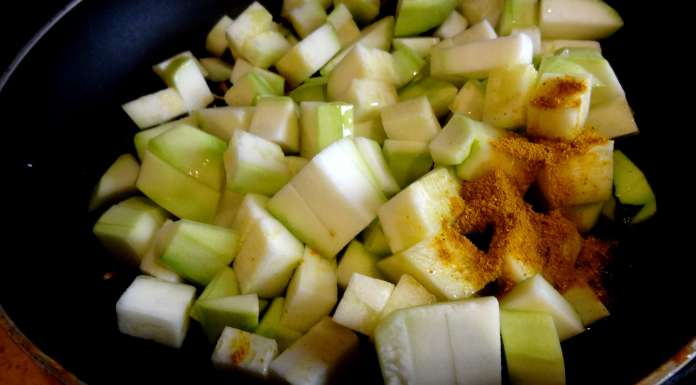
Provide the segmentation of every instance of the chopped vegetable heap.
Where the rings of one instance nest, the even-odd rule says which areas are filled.
[[[214,24],[205,43],[209,58],[185,51],[152,66],[167,87],[124,104],[123,109],[140,131],[134,136],[135,152],[120,155],[98,182],[88,209],[101,210],[93,231],[109,252],[142,271],[115,305],[121,333],[179,348],[187,336],[191,318],[198,322],[214,349],[211,360],[217,369],[264,379],[279,378],[292,385],[329,384],[355,356],[361,344],[374,344],[385,384],[498,384],[506,377],[514,384],[565,384],[565,367],[560,343],[585,331],[588,325],[609,316],[603,279],[615,242],[595,230],[597,223],[616,226],[637,225],[656,214],[656,198],[643,172],[621,151],[619,137],[639,132],[624,91],[598,41],[611,35],[624,24],[615,10],[600,0],[400,0],[395,10],[382,10],[380,0],[284,0],[280,20],[256,1],[234,18],[225,15]]]

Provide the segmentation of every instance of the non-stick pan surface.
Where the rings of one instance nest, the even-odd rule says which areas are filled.
[[[161,81],[151,72],[150,65],[186,48],[204,56],[203,43],[208,29],[224,12],[235,16],[248,2],[203,0],[187,1],[157,0],[86,0],[67,13],[30,51],[0,91],[0,115],[2,123],[3,213],[2,218],[3,248],[0,264],[0,304],[22,332],[40,348],[87,384],[182,383],[233,383],[230,376],[216,374],[209,361],[211,349],[195,322],[181,351],[120,335],[115,324],[114,302],[138,272],[123,268],[108,255],[93,237],[90,229],[97,216],[86,212],[88,197],[100,175],[120,153],[132,150],[132,137],[136,129],[120,108],[121,103],[162,88]],[[563,343],[569,384],[633,384],[675,355],[695,334],[692,260],[694,252],[693,241],[684,232],[692,215],[680,192],[687,188],[689,163],[676,163],[681,130],[687,131],[678,113],[675,109],[667,84],[676,85],[669,68],[687,72],[690,66],[675,68],[658,59],[659,51],[653,45],[655,28],[666,28],[671,21],[657,16],[654,2],[613,2],[626,21],[626,27],[603,44],[605,56],[610,60],[623,84],[642,131],[640,136],[620,140],[617,145],[636,161],[647,174],[658,196],[658,215],[648,223],[620,232],[621,244],[610,281],[612,317],[593,325],[590,331]],[[363,357],[343,379],[344,383],[378,384],[382,382],[372,347],[363,340]],[[265,2],[277,15],[281,2]],[[682,379],[682,385],[696,381],[693,375]],[[235,383],[249,383],[246,377]]]

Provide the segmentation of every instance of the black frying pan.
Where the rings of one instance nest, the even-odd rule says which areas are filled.
[[[149,67],[154,63],[187,48],[202,56],[205,34],[224,12],[235,16],[248,2],[204,0],[85,0],[61,18],[27,54],[0,90],[0,112],[2,117],[4,192],[9,194],[3,204],[4,249],[0,266],[0,304],[18,327],[36,346],[87,384],[233,383],[228,376],[215,373],[209,359],[212,348],[195,322],[181,351],[118,334],[115,320],[114,302],[138,272],[124,269],[104,252],[90,231],[96,217],[86,213],[88,197],[99,176],[121,152],[132,151],[132,137],[136,129],[119,107],[122,103],[163,87]],[[675,20],[658,17],[654,2],[615,1],[627,25],[603,44],[605,53],[621,79],[642,131],[641,136],[619,140],[618,145],[647,173],[659,200],[658,216],[646,224],[618,232],[622,242],[610,280],[612,316],[592,326],[591,330],[564,343],[568,384],[634,384],[671,358],[696,335],[692,278],[693,245],[677,231],[683,221],[691,219],[684,201],[678,199],[685,177],[675,179],[668,171],[688,168],[688,164],[672,163],[681,127],[665,85],[680,79],[661,79],[671,72],[650,43],[658,30]],[[382,382],[372,346],[363,342],[364,357],[341,381],[345,383],[378,384]],[[681,384],[696,382],[688,367],[671,380]],[[265,3],[278,14],[280,1]],[[246,377],[234,383],[248,383]],[[18,37],[4,36],[9,42]],[[5,12],[3,20],[12,18]]]

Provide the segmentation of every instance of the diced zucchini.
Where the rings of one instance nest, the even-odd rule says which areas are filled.
[[[269,368],[272,361],[278,353],[278,347],[276,341],[271,339],[230,327],[225,327],[217,343],[212,356],[212,362],[216,368],[234,372],[239,371],[248,373],[257,377],[266,378],[269,373]]]
[[[186,335],[189,324],[189,310],[195,295],[195,288],[189,285],[167,282],[145,276],[138,276],[119,299],[116,305],[119,332],[135,337],[151,340],[169,346],[177,348],[181,347]]]
[[[149,151],[163,161],[168,163],[183,174],[196,180],[216,191],[220,190],[224,181],[223,155],[226,148],[225,142],[214,136],[188,125],[177,125],[149,141],[148,146]]]
[[[297,156],[286,156],[285,159],[288,166],[290,173],[292,178],[293,177],[298,174],[301,170],[309,161],[305,158]]]
[[[425,59],[429,57],[431,48],[436,45],[440,42],[440,38],[436,37],[414,37],[410,38],[395,38],[393,41],[393,45],[395,50],[406,48],[410,49],[414,53],[420,57]]]
[[[451,38],[451,46],[467,44],[474,42],[490,40],[499,38],[490,22],[484,19],[462,32],[456,35]]]
[[[410,308],[395,313],[381,322],[375,333],[375,340],[383,376],[387,384],[405,383],[422,384],[498,384],[502,383],[499,308],[495,297],[483,297],[469,300]]]
[[[432,304],[436,302],[437,298],[421,285],[418,281],[408,274],[402,275],[382,311],[380,318],[383,319],[392,313],[398,310],[419,306]]]
[[[551,316],[560,340],[562,341],[583,332],[584,328],[579,316],[565,298],[556,291],[541,275],[537,275],[519,283],[501,299],[500,305],[502,309],[545,313]]]
[[[278,70],[287,80],[291,87],[296,87],[304,81],[309,78],[330,60],[334,55],[340,51],[341,45],[340,39],[333,26],[326,24],[317,29],[289,50],[280,60],[275,66]]]
[[[117,158],[114,162],[101,177],[92,195],[89,206],[90,211],[94,210],[106,202],[137,192],[136,183],[140,167],[136,159],[130,154],[123,154]]]
[[[220,19],[218,21],[207,35],[206,46],[207,51],[213,55],[219,57],[223,55],[228,46],[226,35],[225,36],[226,31],[233,22],[233,21],[229,16],[225,15]]]
[[[254,2],[245,9],[233,22],[226,30],[226,36],[230,47],[235,57],[242,53],[245,43],[251,38],[274,28],[273,17],[271,13],[266,10],[260,3]]]
[[[304,158],[311,159],[325,148],[344,137],[352,135],[353,125],[353,107],[347,104],[339,103],[305,102],[300,104],[301,112],[301,153]]]
[[[233,70],[233,66],[225,62],[218,58],[201,58],[200,63],[206,70],[208,74],[206,78],[214,82],[221,82],[229,80],[231,76]]]
[[[487,256],[464,236],[451,226],[446,225],[438,232],[429,236],[421,241],[410,247],[380,261],[377,265],[389,279],[394,282],[398,281],[402,275],[409,274],[441,300],[456,300],[470,297],[498,277],[498,273],[489,269],[481,269],[481,263]],[[384,224],[385,232],[388,227]]]
[[[278,297],[273,299],[268,309],[265,313],[255,333],[275,340],[277,343],[279,351],[283,351],[288,348],[291,344],[302,336],[301,332],[286,327],[281,324],[281,318],[285,299],[282,297]]]
[[[300,132],[298,119],[299,115],[298,107],[290,97],[263,97],[257,104],[255,112],[249,128],[249,132],[279,145],[285,152],[292,153],[297,153],[300,149]]]
[[[220,336],[223,330],[228,326],[248,331],[254,331],[258,325],[259,311],[259,300],[257,294],[247,294],[207,299],[199,302],[199,314],[202,327],[210,342],[215,342]]]
[[[587,326],[605,317],[609,316],[609,312],[602,302],[601,302],[592,288],[585,282],[580,282],[567,289],[563,294],[564,298],[570,303],[579,315],[584,326]]]
[[[359,332],[366,335],[371,336],[380,319],[380,315],[390,296],[395,286],[388,282],[363,275],[359,273],[355,273],[351,277],[340,302],[333,316],[334,321],[348,328]]]
[[[346,6],[357,20],[361,23],[369,23],[379,14],[380,6],[380,0],[334,0],[334,5],[337,7],[342,4]]]
[[[187,112],[186,105],[180,94],[173,88],[168,88],[163,90],[144,96],[122,105],[122,108],[139,128],[143,129],[159,125]]]
[[[614,194],[620,203],[628,205],[643,206],[639,212],[633,217],[631,222],[635,224],[642,222],[653,216],[657,209],[655,196],[643,172],[627,157],[622,152],[617,150],[613,153],[614,169]]]
[[[269,203],[268,210],[296,236],[323,256],[328,258],[332,258],[342,249],[345,244],[344,234],[339,234],[331,233],[327,227],[319,220],[319,216],[315,214],[302,196],[300,195],[292,184],[287,184],[277,193]]]
[[[260,68],[256,67],[250,67],[247,72],[247,73],[251,72],[254,73],[264,80],[270,88],[273,95],[279,96],[283,96],[285,92],[285,79],[280,75],[274,72]],[[233,83],[236,84],[236,83],[233,79]]]
[[[351,139],[344,139],[330,145],[314,158],[291,182],[313,209],[317,215],[323,217],[322,222],[329,227],[338,226],[334,231],[338,234],[343,232],[338,230],[356,219],[355,225],[346,235],[351,234],[350,238],[354,237],[375,218],[377,209],[385,200],[384,196],[378,184],[373,178],[370,170],[357,147]],[[342,212],[340,208],[344,203],[346,211]],[[344,244],[348,244],[348,238]]]
[[[601,47],[599,42],[591,40],[542,40],[541,44],[542,52],[543,56],[548,56],[556,54],[560,50],[568,48],[586,48],[595,50],[601,53]]]
[[[373,119],[379,117],[381,110],[386,107],[395,104],[398,98],[394,85],[383,81],[366,79],[353,79],[344,98],[346,102],[353,104],[354,108],[354,119],[357,121],[363,121]]]
[[[176,61],[181,62],[186,59],[192,59],[196,64],[204,77],[208,75],[207,71],[195,57],[191,51],[183,51],[159,63],[155,64],[152,68],[155,73],[169,86],[173,86],[173,79],[171,75],[173,75],[173,71],[167,71],[170,69],[170,65]]]
[[[426,61],[415,53],[410,49],[406,47],[403,47],[395,50],[392,54],[394,70],[396,74],[396,83],[399,87],[404,86],[412,80],[423,70],[426,65]]]
[[[319,78],[323,81],[309,83],[309,80],[293,90],[288,94],[296,103],[300,103],[306,101],[323,102],[328,101],[327,92],[327,78]]]
[[[547,166],[542,170],[537,179],[537,183],[548,206],[552,208],[556,208],[600,202],[604,202],[611,197],[612,187],[613,163],[612,154],[614,146],[613,140],[591,146],[586,152]]]
[[[505,134],[501,130],[491,127],[483,123],[470,125],[474,139],[468,156],[462,163],[458,165],[456,170],[458,177],[469,182],[481,176],[498,167],[501,167],[505,159],[500,152],[493,148],[491,143],[496,139],[501,137]]]
[[[159,229],[163,224],[166,218],[166,213],[160,208],[145,198],[139,197],[133,197],[109,208],[98,220],[93,228],[93,232],[105,247],[112,253],[132,265],[138,266],[152,244]]]
[[[454,114],[462,114],[474,120],[482,120],[483,114],[485,95],[485,89],[478,80],[473,79],[466,82],[459,91],[455,98],[449,106],[450,111]]]
[[[326,257],[333,257],[344,246],[364,229],[376,216],[377,209],[386,199],[372,176],[359,151],[351,139],[347,138],[334,143],[315,156],[291,182],[299,197],[306,203],[307,207],[326,228],[331,235],[323,242],[331,244],[331,247],[315,247],[316,240],[304,231],[300,238]],[[294,223],[290,228],[303,228],[306,216],[299,216],[303,213],[295,208],[286,208],[278,205],[277,211],[285,212],[286,222]],[[330,253],[323,253],[327,248]]]
[[[510,34],[523,34],[529,37],[532,42],[533,46],[534,58],[534,63],[536,64],[541,56],[542,51],[541,42],[541,32],[537,26],[530,26],[532,27],[520,28],[514,28]]]
[[[575,224],[579,232],[584,233],[589,232],[596,224],[598,220],[605,202],[598,202],[596,203],[591,203],[580,205],[566,207],[561,209],[563,215]]]
[[[238,282],[234,270],[228,267],[226,267],[218,272],[206,286],[204,290],[194,303],[190,313],[191,317],[197,321],[201,321],[201,313],[200,309],[201,303],[207,300],[212,299],[234,296],[240,295],[240,292]]]
[[[346,288],[352,276],[356,273],[369,277],[383,280],[383,276],[377,267],[378,257],[367,251],[362,243],[354,240],[349,245],[342,257],[338,265],[338,283],[342,288]]]
[[[235,258],[239,249],[239,236],[235,231],[222,227],[186,220],[181,220],[174,223],[163,241],[161,260],[169,267],[183,277],[200,285],[206,285]]]
[[[508,374],[513,384],[524,384],[565,385],[565,369],[563,355],[558,337],[554,330],[554,323],[552,318],[547,314],[540,312],[534,312],[502,310],[500,316],[501,335],[504,348]]]
[[[270,216],[267,209],[269,198],[265,196],[256,194],[246,194],[242,200],[242,201],[232,224],[231,228],[235,230],[239,235],[241,243],[244,243],[253,225],[261,220]]]
[[[339,3],[328,16],[327,20],[335,29],[338,35],[342,47],[346,47],[355,41],[360,37],[360,31],[354,20],[350,11],[344,3]]]
[[[362,137],[355,137],[354,141],[363,158],[372,174],[385,196],[390,197],[395,194],[400,190],[399,186],[393,176],[384,158],[381,147],[376,141]]]
[[[286,350],[277,357],[271,364],[271,372],[288,383],[296,385],[305,384],[327,384],[334,380],[337,369],[357,352],[358,344],[358,337],[350,330],[334,322],[330,318],[326,317],[318,323],[306,334],[296,341]]]
[[[381,145],[383,144],[386,138],[386,134],[382,125],[381,118],[377,118],[355,123],[353,134],[356,137],[363,137],[371,139],[377,142]]]
[[[214,96],[210,90],[203,74],[196,59],[192,58],[181,57],[172,61],[167,67],[163,76],[167,80],[167,84],[176,89],[184,102],[184,104],[189,112],[198,109],[204,108],[214,101]]]
[[[491,71],[489,76],[484,100],[483,121],[493,126],[505,129],[513,129],[524,127],[527,121],[527,105],[532,91],[536,83],[537,77],[537,72],[532,64],[521,64],[516,66],[498,68]]]
[[[625,93],[616,75],[608,61],[602,57],[601,53],[594,49],[588,48],[565,48],[557,55],[581,66],[594,77],[594,81],[592,93],[592,105],[607,103],[619,97],[625,97]]]
[[[282,95],[282,91],[280,92],[269,84],[270,83],[259,74],[252,71],[241,77],[226,93],[224,97],[227,104],[231,106],[254,106],[259,98],[265,96]]]
[[[244,198],[244,194],[238,193],[225,188],[223,188],[215,217],[212,223],[219,226],[231,228],[238,211]]]
[[[283,4],[281,12],[282,17],[288,18],[290,10],[294,8],[302,5],[306,0],[283,0]],[[323,10],[327,10],[332,4],[332,0],[319,0],[318,2]]]
[[[632,111],[625,97],[617,97],[616,99],[599,105],[591,106],[585,123],[585,127],[593,130],[598,134],[609,139],[615,138],[638,133],[638,128]]]
[[[446,168],[438,168],[412,184],[392,198],[379,208],[379,219],[392,252],[396,253],[410,247],[441,230],[443,223],[447,223],[457,216],[464,205],[459,197],[460,183],[452,171]]]
[[[592,86],[592,76],[579,74],[559,74],[547,73],[540,78],[539,83],[531,96],[527,114],[527,133],[534,136],[561,139],[569,141],[574,139],[581,133],[585,126],[585,122],[590,109]]]
[[[462,0],[459,6],[462,13],[470,23],[477,23],[485,20],[493,26],[498,24],[504,5],[504,0]]]
[[[442,24],[456,7],[458,1],[452,0],[432,0],[428,1],[416,0],[399,0],[396,11],[396,21],[394,33],[397,37],[418,35]]]
[[[428,146],[428,142],[393,140],[389,139],[384,142],[383,150],[385,159],[392,173],[400,187],[404,187],[422,176],[432,169],[433,163]]]
[[[359,44],[367,48],[375,48],[386,51],[390,48],[394,27],[394,20],[393,16],[388,16],[364,28],[361,32],[360,38],[355,42],[342,50],[336,55],[322,68],[320,72],[322,76],[328,76],[333,70],[355,46]]]
[[[305,38],[312,32],[325,23],[327,19],[327,15],[324,9],[318,0],[303,0],[295,2],[298,3],[287,10],[287,17],[290,21],[294,29],[301,38]]]
[[[247,61],[242,58],[238,58],[240,59],[236,59],[230,79],[234,85],[244,76],[249,73],[253,71],[255,67]]]
[[[531,27],[536,25],[539,12],[538,6],[539,4],[539,0],[505,0],[503,13],[499,23],[498,30],[501,36],[511,35],[513,29]]]
[[[468,21],[460,13],[453,9],[449,15],[436,30],[435,35],[443,39],[447,39],[452,37],[464,31],[468,26]]]
[[[252,225],[241,247],[239,254],[233,264],[239,282],[242,293],[257,293],[264,298],[270,298],[281,295],[289,282],[293,271],[300,261],[303,253],[303,245],[279,222],[271,217],[265,217]]]
[[[598,40],[610,36],[623,26],[623,21],[617,12],[610,6],[603,1],[595,0],[591,1],[577,0],[541,0],[539,25],[542,32],[542,36],[546,39]]]
[[[456,96],[458,91],[456,87],[450,83],[430,78],[426,78],[413,82],[399,92],[399,100],[402,101],[420,97],[425,95],[433,109],[435,115],[439,118],[443,117],[449,113],[449,106]]]
[[[440,125],[426,96],[422,96],[417,98],[409,99],[387,107],[381,111],[381,116],[384,129],[389,139],[399,140],[420,141],[427,143],[440,132]]]
[[[517,34],[517,35],[482,41],[478,41],[447,48],[433,48],[431,55],[431,75],[435,77],[463,79],[474,78],[486,78],[492,70],[498,67],[532,63],[534,50],[532,42],[527,35]]]
[[[294,273],[287,290],[281,321],[282,325],[291,329],[303,332],[308,330],[323,318],[329,314],[338,301],[337,286],[337,270],[335,261],[325,259],[306,246],[302,261]]]
[[[255,109],[254,107],[217,107],[194,111],[192,115],[195,119],[200,129],[219,138],[227,143],[230,139],[235,129],[248,130],[251,124]]]
[[[148,129],[138,132],[134,137],[134,144],[138,157],[141,161],[143,160],[150,140],[163,133],[173,127],[183,124],[194,126],[198,125],[197,121],[193,116],[189,116]]]
[[[380,221],[377,219],[372,222],[369,227],[362,232],[362,240],[364,244],[365,250],[379,257],[383,257],[392,253],[387,239],[382,228]]]
[[[280,146],[261,137],[236,129],[233,134],[228,148],[225,154],[225,169],[227,173],[227,188],[237,192],[246,193],[254,193],[268,195],[272,195],[290,180],[290,174],[284,159],[284,155]]]
[[[266,69],[274,64],[289,51],[292,46],[284,36],[279,32],[275,30],[269,30],[249,38],[244,44],[241,51],[244,57],[252,64],[257,67]]]
[[[151,152],[147,149],[143,158],[140,172],[136,185],[138,189],[160,206],[180,218],[207,222],[212,221],[215,215],[220,197],[220,192],[181,172]]]
[[[446,166],[457,165],[463,162],[469,156],[473,144],[476,139],[475,128],[471,127],[481,124],[460,114],[455,114],[443,129],[438,136],[437,135],[429,145],[431,156],[436,164]]]
[[[140,265],[140,269],[142,272],[160,280],[173,283],[178,283],[182,282],[182,278],[167,266],[160,261],[158,256],[154,253],[154,249],[150,248],[143,258]]]
[[[334,69],[329,76],[327,91],[328,97],[332,100],[344,100],[345,95],[354,79],[367,79],[384,81],[390,83],[395,83],[397,79],[392,58],[387,52],[378,49],[366,48],[362,44],[358,43],[338,64]]]

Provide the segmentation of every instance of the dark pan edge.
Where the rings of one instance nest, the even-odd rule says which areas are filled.
[[[695,337],[669,360],[663,364],[649,375],[636,385],[660,385],[668,383],[669,380],[687,367],[696,357],[696,337]]]
[[[0,304],[0,328],[5,329],[11,340],[47,373],[52,376],[65,385],[86,385],[75,376],[64,368],[58,363],[44,353],[25,336],[17,327],[9,317],[2,306]]]
[[[1,92],[9,79],[13,74],[16,69],[31,50],[53,27],[57,23],[77,5],[83,1],[81,0],[73,0],[52,17],[22,48],[5,71],[0,78],[0,92]]]
[[[4,328],[12,340],[27,354],[48,373],[64,384],[69,385],[86,385],[70,372],[66,370],[57,362],[44,353],[25,336],[14,323],[0,303],[0,327]],[[660,385],[666,383],[696,359],[696,336],[669,360],[656,369],[636,385]],[[66,15],[83,0],[73,0],[52,17],[23,47],[0,77],[0,92],[26,56],[41,39]]]
[[[42,351],[25,336],[14,323],[6,312],[0,303],[0,325],[8,334],[10,338],[17,346],[50,375],[62,383],[68,385],[85,385],[85,384]],[[81,0],[73,0],[53,16],[22,48],[0,77],[0,91],[1,93],[10,78],[26,56],[41,39],[66,15],[79,4],[83,1]]]

